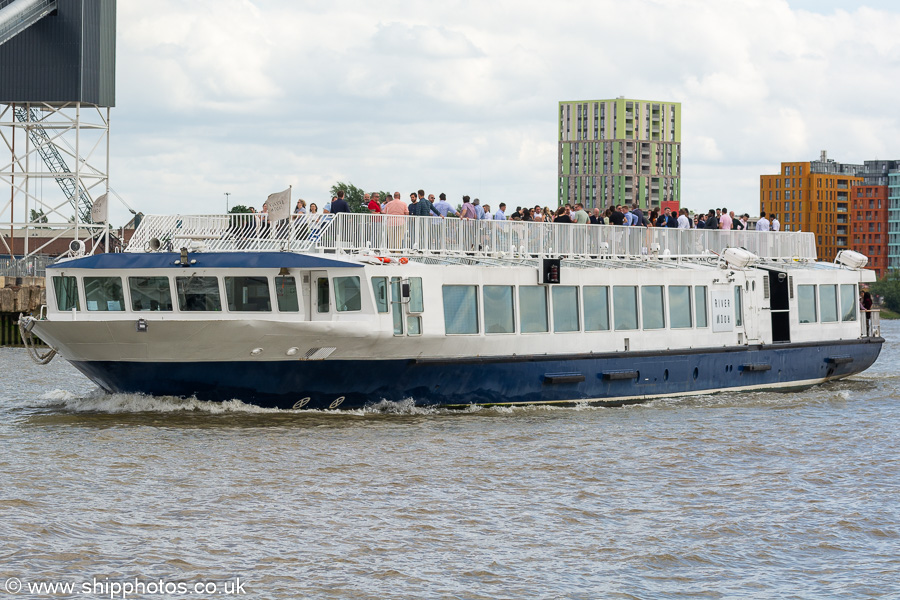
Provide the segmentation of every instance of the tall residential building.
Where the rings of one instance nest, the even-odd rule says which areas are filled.
[[[888,269],[896,271],[900,269],[900,170],[889,173],[888,194]]]
[[[832,260],[840,249],[853,249],[870,257],[868,267],[874,269],[880,278],[888,268],[900,268],[900,182],[894,175],[900,173],[900,160],[872,160],[859,164],[843,164],[827,158],[827,153],[823,151],[819,161],[781,163],[781,174],[761,176],[760,209],[777,215],[785,230],[813,232],[816,236],[817,250],[820,259]],[[892,217],[897,221],[897,266],[890,267],[889,221]],[[896,217],[890,216],[890,193],[896,194]],[[892,177],[896,188],[888,187]]]
[[[865,161],[863,170],[858,173],[864,181],[852,190],[852,249],[862,253],[869,257],[868,267],[874,269],[878,277],[885,275],[888,267],[889,201],[889,175],[900,168],[900,161],[873,160]]]
[[[589,208],[638,202],[643,209],[652,206],[666,206],[677,208],[680,204],[681,142],[681,103],[620,98],[607,100],[562,101],[558,108],[558,204],[581,202]]]
[[[781,172],[776,175],[760,175],[760,210],[777,216],[784,231],[804,231],[815,233],[817,253],[821,260],[833,260],[839,250],[850,249],[850,200],[851,188],[862,183],[864,179],[857,174],[864,169],[863,165],[842,164],[828,158],[823,150],[820,160],[804,162],[781,162]]]

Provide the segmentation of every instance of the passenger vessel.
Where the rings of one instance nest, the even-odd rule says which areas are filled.
[[[84,248],[74,242],[72,255],[47,268],[47,305],[40,315],[20,321],[25,337],[36,335],[107,392],[178,396],[220,401],[236,399],[266,407],[327,409],[361,407],[386,400],[445,406],[583,402],[616,405],[658,398],[737,390],[795,389],[859,373],[874,363],[882,347],[877,312],[863,313],[859,307],[859,285],[875,279],[863,255],[845,251],[833,262],[817,261],[812,233],[692,230],[349,214],[297,216],[270,224],[264,215],[146,216],[124,253],[80,256]]]

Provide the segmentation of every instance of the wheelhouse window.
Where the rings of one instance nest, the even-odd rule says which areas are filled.
[[[347,277],[334,277],[334,290],[336,307],[339,312],[361,311],[361,300],[360,279],[357,275]]]
[[[637,304],[637,288],[634,286],[613,286],[613,308],[614,324],[615,330],[634,330],[638,327]]]
[[[316,287],[317,291],[317,313],[325,313],[329,312],[329,297],[330,289],[328,277],[322,277],[317,279],[317,283]]]
[[[424,311],[424,306],[422,286],[422,279],[419,277],[410,277],[408,281],[410,292],[408,311],[412,313],[420,313]]]
[[[170,282],[168,277],[153,276],[155,277],[128,277],[132,310],[137,312],[146,311],[173,311],[173,306],[171,296]]]
[[[819,285],[819,304],[821,316],[821,322],[825,323],[838,322],[838,308],[837,285]]]
[[[296,281],[293,276],[276,276],[274,280],[277,304],[279,312],[299,312],[299,305]]]
[[[641,291],[641,300],[642,322],[644,329],[661,329],[665,327],[663,293],[663,286],[642,286]]]
[[[708,326],[707,311],[707,286],[696,286],[694,289],[695,311],[695,317],[696,327],[700,328],[704,328]]]
[[[553,326],[554,332],[578,332],[580,327],[579,319],[578,288],[574,286],[552,286]]]
[[[180,310],[190,312],[221,311],[221,301],[217,278],[206,276],[191,276],[189,277],[176,277],[176,291]]]
[[[224,281],[229,311],[244,312],[271,312],[271,303],[267,277],[247,276],[229,277],[225,276]]]
[[[393,326],[393,331],[394,335],[403,335],[403,308],[401,303],[402,295],[402,285],[400,277],[392,277],[390,282],[391,298],[391,307]]]
[[[501,286],[485,285],[482,291],[483,295],[484,329],[486,334],[499,333],[515,333],[515,321],[513,295],[513,286]]]
[[[798,309],[798,317],[800,323],[817,323],[817,318],[815,285],[797,285]]]
[[[124,295],[121,277],[84,277],[85,295],[87,307],[88,311],[125,311]]]
[[[691,328],[693,324],[692,320],[690,286],[669,286],[668,290],[670,327],[674,329],[681,328]]]
[[[69,311],[73,310],[80,311],[80,304],[78,296],[78,291],[77,278],[73,276],[55,276],[52,278],[58,311]]]
[[[387,278],[383,277],[374,277],[371,279],[376,309],[378,313],[385,313],[389,312],[388,290],[387,282]]]
[[[479,334],[478,323],[478,303],[476,285],[445,285],[442,289],[445,326],[447,335],[472,334]]]
[[[858,297],[856,291],[856,285],[852,284],[843,284],[840,286],[841,308],[841,320],[845,322],[857,320]]]
[[[609,303],[608,292],[609,288],[606,286],[584,286],[583,291],[584,321],[585,331],[606,331],[610,329],[609,316]]]
[[[549,331],[549,327],[546,286],[519,286],[520,329],[521,333],[545,333]]]

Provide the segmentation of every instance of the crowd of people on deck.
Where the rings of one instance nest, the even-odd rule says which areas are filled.
[[[684,207],[674,211],[668,207],[652,206],[646,213],[638,204],[610,206],[604,210],[595,207],[589,211],[581,203],[567,204],[552,209],[546,206],[518,207],[511,212],[503,201],[493,207],[467,195],[462,196],[461,203],[454,205],[448,201],[445,192],[436,196],[421,189],[410,193],[408,201],[403,199],[399,191],[382,199],[380,192],[365,193],[363,202],[370,214],[429,216],[438,218],[457,217],[463,219],[486,220],[500,220],[630,226],[733,230],[780,231],[781,225],[775,214],[762,213],[752,226],[749,213],[738,215],[724,207],[696,213]],[[320,209],[315,203],[307,203],[302,199],[297,201],[293,214],[334,214],[352,212],[342,190]],[[264,203],[261,213],[267,213],[267,208]]]

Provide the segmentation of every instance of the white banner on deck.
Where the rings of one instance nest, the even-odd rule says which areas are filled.
[[[290,215],[291,190],[290,186],[287,190],[269,195],[267,199],[268,215],[268,219],[272,221],[287,219]]]
[[[108,195],[104,194],[94,200],[91,209],[91,219],[93,223],[106,223],[108,220]]]

